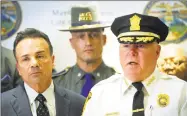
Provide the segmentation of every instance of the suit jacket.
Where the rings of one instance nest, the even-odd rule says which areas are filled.
[[[2,93],[1,106],[1,115],[4,116],[32,116],[31,108],[30,107],[29,100],[24,87],[24,85],[23,83],[21,84],[15,88],[6,92]],[[84,103],[85,99],[83,96],[77,94],[66,89],[62,88],[59,87],[54,84],[55,97],[56,105],[56,116],[81,116]]]

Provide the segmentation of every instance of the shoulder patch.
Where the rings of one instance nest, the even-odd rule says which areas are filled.
[[[65,69],[58,73],[55,73],[51,76],[54,78],[55,78],[62,75],[66,75],[67,73],[71,68],[70,66],[66,67]]]

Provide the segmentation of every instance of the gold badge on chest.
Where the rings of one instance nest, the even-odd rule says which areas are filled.
[[[166,94],[159,94],[157,100],[158,105],[161,107],[166,107],[169,103],[169,96]]]

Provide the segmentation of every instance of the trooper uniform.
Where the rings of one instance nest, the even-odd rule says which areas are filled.
[[[187,83],[180,79],[175,76],[167,75],[158,71],[156,68],[153,73],[140,83],[142,84],[141,92],[143,93],[143,99],[141,100],[136,96],[140,92],[134,84],[135,82],[130,81],[128,78],[121,74],[117,74],[112,76],[107,79],[100,82],[93,87],[90,92],[86,100],[82,116],[187,116]],[[134,44],[143,43],[150,43],[155,41],[159,42],[164,41],[168,33],[168,29],[166,25],[160,21],[157,17],[147,16],[136,13],[116,18],[113,23],[111,27],[112,32],[116,35],[120,43]],[[134,106],[139,105],[140,101],[142,103],[142,107],[138,109],[134,109]],[[138,102],[135,101],[135,95],[137,101],[137,97],[138,98]],[[137,114],[140,113],[141,115]]]
[[[64,87],[80,94],[87,97],[88,94],[91,87],[95,84],[102,80],[107,78],[116,73],[116,72],[113,68],[109,67],[102,61],[102,62],[93,72],[87,73],[80,68],[77,64],[71,67],[66,68],[65,70],[57,74],[54,74],[53,77],[54,80],[57,85]],[[95,5],[90,4],[86,5],[76,5],[71,8],[71,26],[68,28],[62,28],[58,30],[62,31],[79,32],[83,31],[88,32],[95,29],[104,30],[104,28],[109,27],[108,25],[102,23],[102,22],[99,18],[99,13],[98,13]],[[90,77],[86,76],[84,76],[88,74],[91,75]]]
[[[68,89],[76,92],[77,93],[81,93],[81,90],[85,82],[85,79],[82,77],[87,73],[83,71],[78,65],[75,65],[71,67],[68,67],[63,71],[57,74],[55,74],[53,75],[53,79],[57,85],[64,87]],[[116,73],[116,72],[113,68],[109,67],[103,62],[102,62],[98,68],[90,74],[94,75],[93,76],[93,80],[94,84],[98,83],[98,82],[107,78]]]

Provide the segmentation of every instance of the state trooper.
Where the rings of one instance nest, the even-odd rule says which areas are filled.
[[[60,29],[60,31],[70,31],[72,37],[70,39],[70,43],[76,54],[76,63],[75,65],[71,67],[67,67],[66,69],[59,73],[54,75],[53,76],[54,81],[60,86],[62,86],[75,92],[79,93],[84,96],[87,97],[88,94],[92,86],[102,80],[107,78],[116,73],[116,71],[112,68],[106,65],[103,60],[102,57],[103,46],[106,44],[106,36],[104,33],[104,28],[109,27],[108,25],[103,25],[105,24],[100,22],[98,10],[95,5],[91,4],[86,4],[88,5],[76,5],[71,8],[71,26],[67,29]]]
[[[164,73],[159,72],[156,66],[157,60],[160,54],[161,46],[157,43],[164,41],[168,34],[168,28],[159,18],[151,16],[143,15],[136,13],[131,14],[115,18],[114,22],[112,24],[111,29],[117,38],[120,44],[119,50],[120,60],[121,65],[123,69],[123,74],[117,74],[112,76],[107,79],[100,82],[93,87],[90,92],[87,98],[84,108],[82,116],[187,116],[187,83],[180,79],[175,76],[168,75]]]

